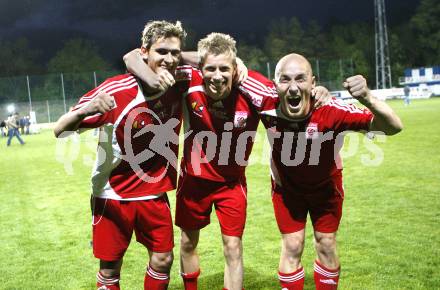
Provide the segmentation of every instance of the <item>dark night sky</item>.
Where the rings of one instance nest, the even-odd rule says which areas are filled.
[[[251,43],[262,39],[271,21],[281,17],[297,17],[304,23],[313,18],[324,26],[330,21],[351,22],[365,21],[374,25],[374,0],[290,0],[268,1],[256,0],[252,1],[214,0],[188,0],[184,1],[168,0],[127,0],[123,1],[107,0],[0,0],[0,40],[12,40],[21,36],[27,37],[35,49],[42,51],[43,57],[51,57],[56,50],[62,47],[64,41],[69,38],[78,36],[95,40],[104,55],[113,63],[128,49],[139,45],[140,33],[146,21],[153,19],[181,20],[186,28],[195,32],[198,38],[212,31],[231,33],[239,41],[244,39]],[[389,26],[397,25],[408,19],[414,12],[420,0],[385,0]]]

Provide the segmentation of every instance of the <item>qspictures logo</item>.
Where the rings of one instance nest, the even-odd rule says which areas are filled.
[[[220,165],[232,165],[227,162],[233,162],[240,166],[259,164],[268,165],[272,150],[280,150],[281,160],[285,166],[296,166],[300,164],[319,165],[323,142],[334,142],[333,156],[337,167],[342,168],[341,158],[348,158],[356,155],[362,149],[363,153],[359,155],[363,166],[378,166],[383,162],[384,156],[383,150],[375,143],[383,143],[387,140],[383,132],[370,133],[366,135],[352,134],[348,131],[336,134],[333,130],[325,133],[318,132],[316,124],[310,123],[307,127],[305,132],[279,132],[275,129],[268,129],[263,134],[253,131],[244,131],[234,137],[230,131],[241,127],[246,120],[246,116],[237,113],[233,123],[227,121],[224,125],[224,132],[200,131],[196,133],[189,130],[179,137],[176,133],[176,127],[180,125],[180,120],[173,118],[168,119],[165,123],[151,110],[147,108],[137,108],[130,112],[123,127],[124,136],[123,141],[125,154],[121,153],[114,136],[106,136],[110,130],[100,130],[99,135],[99,145],[96,151],[96,138],[89,134],[82,140],[78,134],[71,132],[64,132],[61,137],[70,136],[58,139],[55,154],[56,160],[64,165],[65,171],[69,174],[74,174],[73,163],[81,157],[83,164],[89,166],[93,165],[94,150],[99,156],[100,165],[110,158],[119,158],[127,162],[139,178],[146,182],[153,183],[158,182],[164,177],[171,166],[178,171],[178,160],[177,153],[171,149],[171,145],[182,145],[187,138],[191,137],[193,143],[189,151],[191,156],[190,161],[194,173],[201,174],[201,165],[213,161],[216,157]],[[167,162],[166,166],[158,176],[150,176],[142,169],[141,164],[158,156],[164,157]],[[263,142],[261,156],[255,154],[245,161],[245,152],[248,142]],[[133,139],[145,140],[144,147],[139,153],[135,153]],[[142,123],[138,117],[141,114],[148,114],[150,120],[155,120],[148,123]],[[87,153],[80,154],[81,146],[85,146]],[[281,148],[274,148],[275,141],[282,144]],[[234,156],[229,156],[230,152],[235,152]],[[230,148],[231,144],[236,144],[234,148]],[[134,128],[137,132],[131,135]],[[112,143],[105,146],[106,141]]]

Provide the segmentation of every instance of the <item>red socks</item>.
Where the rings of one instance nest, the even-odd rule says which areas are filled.
[[[316,288],[316,290],[336,290],[338,286],[339,274],[340,266],[336,269],[332,270],[333,269],[329,269],[322,265],[316,260],[315,259],[314,270],[314,277]]]
[[[98,290],[120,290],[119,283],[120,278],[119,275],[114,277],[109,278],[105,278],[99,271],[96,276],[97,281],[96,285]]]
[[[146,274],[144,280],[144,290],[166,290],[168,287],[169,282],[170,278],[168,273],[160,273],[156,271],[149,265],[147,268]]]
[[[184,289],[187,290],[197,290],[197,283],[198,277],[200,274],[200,268],[197,272],[189,273],[183,273],[182,271],[181,275],[183,279],[184,285]]]
[[[278,275],[281,287],[286,290],[303,290],[304,286],[304,270],[302,266],[301,268],[292,273],[285,273],[279,272]]]

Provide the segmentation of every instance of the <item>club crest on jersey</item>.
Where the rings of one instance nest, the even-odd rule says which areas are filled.
[[[309,123],[307,127],[305,132],[306,136],[306,139],[314,139],[318,138],[319,134],[318,133],[318,124],[316,123],[311,123],[313,122]]]
[[[234,120],[234,127],[239,128],[243,128],[246,126],[247,116],[248,118],[248,113],[245,111],[238,111],[235,113]]]
[[[202,113],[204,109],[204,106],[202,105],[197,102],[192,102],[191,106],[193,110],[193,111],[196,115],[201,116]]]
[[[145,126],[145,121],[143,120],[135,120],[133,123],[132,127],[134,128],[132,129],[137,129],[141,128]]]

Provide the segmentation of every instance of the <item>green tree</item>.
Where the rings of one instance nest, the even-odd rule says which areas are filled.
[[[315,20],[311,20],[311,21],[307,23],[301,44],[302,50],[308,58],[320,58],[325,56],[327,46],[327,42],[326,35],[322,33],[321,28]]]
[[[259,48],[245,43],[242,43],[238,45],[238,55],[244,62],[249,69],[255,70],[267,76],[267,72],[266,65],[268,59],[264,52],[260,49]]]
[[[375,64],[374,59],[374,42],[373,37],[374,33],[371,27],[366,24],[356,24],[344,25],[336,25],[332,27],[327,39],[327,58],[334,60],[323,73],[326,78],[332,80],[336,80],[340,83],[346,77],[353,74],[363,74],[372,86],[375,78],[374,71]]]
[[[36,60],[39,55],[39,52],[34,50],[30,47],[27,39],[23,38],[20,38],[14,41],[4,41],[0,40],[0,102],[13,101],[23,101],[27,100],[27,90],[26,75],[37,73],[41,71],[41,69]]]
[[[40,53],[39,51],[36,51],[31,48],[27,39],[25,38],[20,38],[14,41],[4,41],[0,40],[0,76],[4,76],[25,75],[36,73],[41,71],[41,67],[37,63],[37,59]]]
[[[411,18],[410,23],[416,37],[412,47],[419,47],[416,51],[418,56],[415,60],[415,65],[420,66],[440,64],[440,1],[436,0],[422,0],[415,15]]]
[[[271,61],[275,62],[285,55],[294,52],[302,54],[307,54],[302,43],[304,32],[300,22],[294,17],[288,20],[284,18],[278,20],[271,23],[269,32],[265,40],[265,51]]]
[[[41,95],[45,95],[48,98],[61,98],[63,92],[61,84],[61,73],[63,78],[64,91],[67,98],[77,98],[94,87],[94,71],[102,71],[109,70],[110,66],[100,55],[96,46],[91,42],[87,40],[76,38],[67,41],[64,46],[48,63],[48,71],[53,73],[47,77],[43,87],[39,91]]]
[[[72,72],[87,72],[99,70],[109,70],[110,66],[100,55],[96,46],[91,41],[78,38],[76,39],[72,39],[67,41],[62,49],[56,53],[56,55],[48,62],[48,71],[51,72],[63,73]]]

